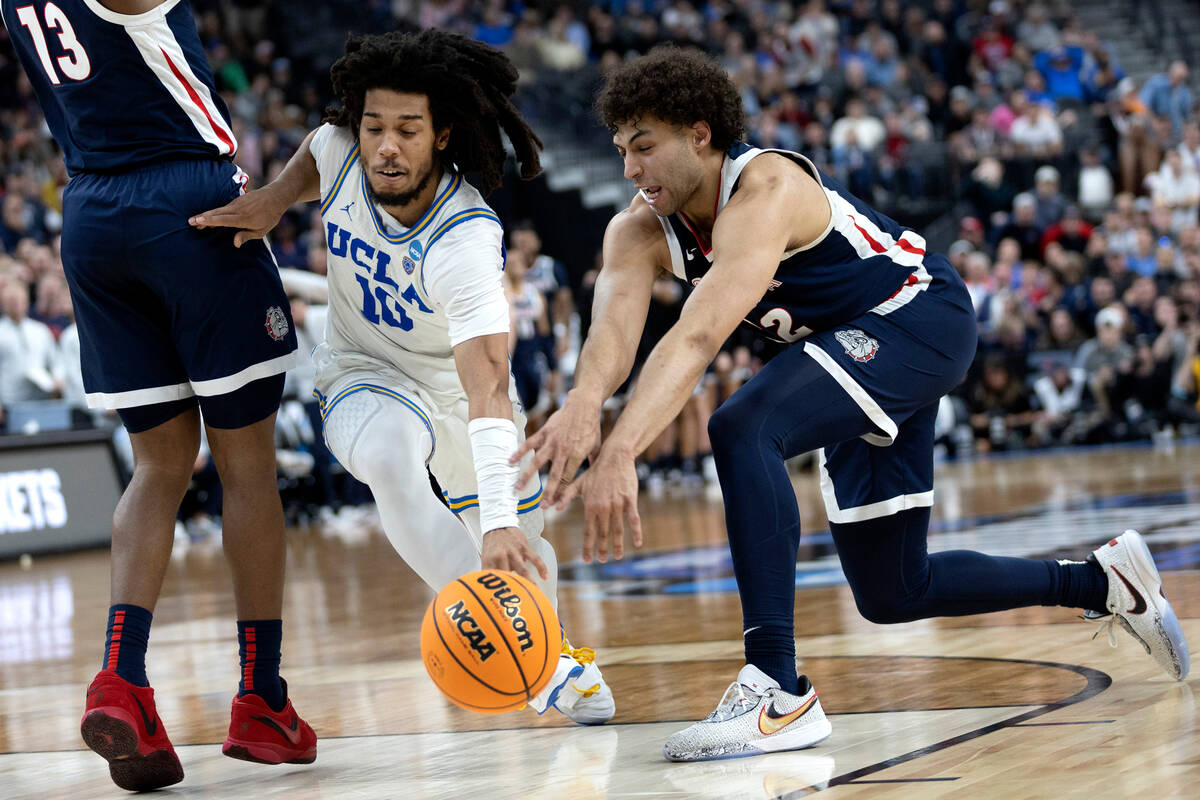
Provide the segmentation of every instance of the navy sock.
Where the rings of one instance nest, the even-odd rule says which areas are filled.
[[[750,663],[778,682],[783,690],[792,694],[798,694],[799,683],[795,662],[795,645],[793,629],[789,626],[773,625],[763,625],[747,631],[744,635],[744,644],[747,663]]]
[[[1107,576],[1104,571],[1098,564],[1089,561],[1060,563],[1055,561],[1048,561],[1048,567],[1055,575],[1055,588],[1054,597],[1056,605],[1107,613],[1108,583]]]
[[[144,687],[149,685],[145,665],[145,657],[152,618],[152,612],[134,605],[119,604],[110,606],[107,627],[104,662],[102,668],[115,671],[121,678],[135,685]]]
[[[275,711],[280,711],[286,706],[286,697],[279,673],[282,630],[281,620],[266,620],[248,621],[238,620],[239,655],[242,675],[238,695],[257,694]]]

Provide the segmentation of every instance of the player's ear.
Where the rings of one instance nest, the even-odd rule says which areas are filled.
[[[438,131],[435,141],[435,149],[442,152],[448,145],[452,130],[452,124]]]
[[[690,127],[689,136],[690,141],[697,150],[702,149],[710,143],[712,137],[711,128],[707,122],[703,121],[694,122]]]

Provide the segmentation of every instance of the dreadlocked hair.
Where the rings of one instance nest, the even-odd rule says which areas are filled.
[[[611,72],[595,103],[596,110],[610,132],[615,133],[621,124],[635,122],[647,115],[671,124],[687,126],[700,121],[709,123],[713,147],[722,152],[744,135],[745,124],[741,98],[735,86],[718,63],[700,51],[661,44],[645,55],[620,65]]]
[[[502,129],[512,144],[524,179],[534,178],[541,170],[538,151],[543,145],[509,99],[516,89],[518,71],[502,51],[460,35],[432,29],[416,33],[391,33],[353,37],[346,42],[345,53],[331,67],[331,81],[341,105],[328,107],[323,121],[338,126],[348,127],[357,140],[368,89],[381,89],[427,95],[436,131],[452,125],[449,141],[440,157],[463,171],[477,171],[482,177],[482,190],[487,195],[501,184],[506,155],[500,133]]]

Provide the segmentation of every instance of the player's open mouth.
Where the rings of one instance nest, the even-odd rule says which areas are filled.
[[[392,180],[402,177],[407,173],[399,170],[386,170],[382,169],[377,171],[377,174],[387,179]]]
[[[641,190],[648,203],[653,205],[658,198],[662,190],[662,186],[649,186],[647,187],[642,187]]]

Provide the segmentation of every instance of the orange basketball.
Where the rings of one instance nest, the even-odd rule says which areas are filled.
[[[514,573],[497,570],[484,570],[465,574],[443,588],[428,607],[421,628],[422,661],[435,684],[454,703],[472,712],[496,714],[520,708],[546,687],[554,673],[561,648],[561,632],[555,610],[543,592],[530,581]]]

